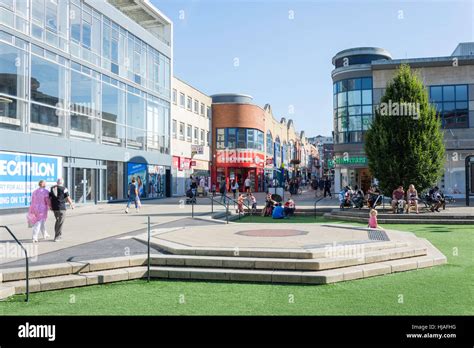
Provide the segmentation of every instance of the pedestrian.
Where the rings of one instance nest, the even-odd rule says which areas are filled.
[[[39,187],[32,193],[31,202],[28,213],[27,218],[28,222],[32,227],[32,242],[37,244],[40,231],[44,239],[48,238],[49,234],[47,233],[45,224],[48,216],[48,211],[51,206],[49,195],[49,191],[45,188],[46,184],[45,180],[40,180],[38,184]]]
[[[74,205],[69,195],[68,189],[64,185],[63,179],[58,179],[57,184],[51,187],[49,195],[50,200],[51,204],[51,209],[53,210],[56,221],[55,224],[55,236],[54,241],[57,242],[62,239],[62,229],[66,216],[66,202],[70,204],[71,209],[74,209]]]
[[[248,175],[244,182],[245,190],[245,192],[250,193],[251,183],[250,175]]]
[[[221,195],[221,200],[219,200],[225,204],[226,202],[226,195],[227,187],[226,182],[224,178],[222,178],[220,184],[219,191]]]
[[[139,197],[139,193],[138,188],[136,184],[136,180],[135,177],[132,177],[128,189],[128,200],[127,205],[124,213],[128,213],[129,211],[130,204],[133,202],[135,205],[136,211],[139,212],[139,204],[140,206]]]
[[[244,211],[243,206],[244,202],[244,198],[243,194],[239,194],[238,200],[237,203],[237,213],[243,213]]]
[[[251,193],[249,193],[248,196],[248,200],[250,201],[251,205],[251,211],[252,215],[256,213],[257,207],[257,201],[255,196]]]
[[[232,193],[233,191],[233,197],[235,201],[236,198],[236,192],[238,191],[239,187],[239,185],[236,179],[235,178],[232,182],[231,187]]]
[[[324,190],[324,178],[323,179],[322,176],[318,182],[318,187],[321,192],[321,196],[323,196]]]
[[[328,194],[331,199],[332,197],[332,195],[330,191],[331,186],[331,182],[329,178],[327,176],[324,181],[324,198]]]

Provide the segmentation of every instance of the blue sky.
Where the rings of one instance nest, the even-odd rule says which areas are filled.
[[[386,48],[394,58],[449,56],[459,42],[474,41],[474,0],[428,0],[422,1],[348,0],[307,1],[259,0],[151,0],[155,6],[165,13],[174,23],[174,74],[207,94],[231,92],[250,94],[257,105],[271,104],[274,115],[278,120],[282,117],[292,118],[298,130],[305,130],[307,136],[321,134],[330,135],[332,130],[332,102],[331,59],[339,51],[350,47],[373,46]],[[295,113],[290,114],[291,107]]]

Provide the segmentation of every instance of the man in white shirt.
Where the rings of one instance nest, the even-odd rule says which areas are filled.
[[[245,189],[247,193],[250,193],[251,181],[249,176],[248,175],[244,182]]]

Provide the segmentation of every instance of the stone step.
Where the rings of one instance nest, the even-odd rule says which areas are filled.
[[[446,258],[443,256],[419,256],[403,259],[393,260],[327,270],[313,271],[265,270],[257,270],[222,268],[182,267],[160,266],[153,266],[150,270],[150,276],[154,278],[173,279],[204,280],[238,281],[253,282],[280,283],[317,284],[325,284],[364,278],[404,271],[420,269],[434,266],[446,263]]]
[[[91,260],[76,262],[66,262],[62,263],[36,266],[30,266],[29,273],[30,279],[76,274],[113,269],[145,265],[148,257],[144,255],[138,255]],[[19,267],[17,268],[9,268],[0,270],[1,279],[5,282],[25,279],[25,267]]]
[[[454,219],[449,219],[438,215],[438,219],[426,219],[421,216],[416,216],[419,218],[408,219],[398,218],[404,214],[398,215],[393,215],[389,218],[378,218],[378,223],[381,224],[439,224],[462,225],[474,225],[474,218],[466,218],[462,219],[458,218]],[[325,213],[324,217],[334,220],[341,220],[345,221],[367,223],[368,221],[368,216],[364,217],[345,215],[334,215],[331,213]]]
[[[385,213],[378,211],[378,219],[386,218],[391,219],[391,218],[406,219],[435,219],[433,220],[446,219],[455,220],[474,219],[474,214],[465,214],[455,213],[449,214],[445,212],[438,213],[436,212],[424,212],[417,214],[413,212],[400,214]],[[358,210],[360,209],[348,209],[342,210],[338,209],[334,209],[329,213],[334,216],[347,216],[360,217],[367,218],[369,214],[369,209]]]
[[[134,267],[125,267],[121,268],[90,272],[83,274],[73,274],[38,278],[30,280],[29,289],[31,293],[38,292],[70,288],[83,286],[101,284],[142,278],[147,275],[147,267],[143,266],[138,266]],[[26,292],[26,284],[25,280],[19,280],[15,281],[10,281],[2,285],[14,290],[14,292],[8,296],[15,294],[22,294]]]
[[[0,300],[2,300],[14,295],[15,293],[15,287],[10,285],[0,285]]]
[[[181,255],[154,255],[151,259],[151,264],[155,266],[177,266],[200,267],[250,269],[294,270],[324,270],[391,260],[426,255],[427,251],[427,247],[417,246],[408,246],[410,247],[389,248],[372,251],[367,251],[365,249],[348,249],[348,257],[321,257],[309,259],[281,258],[263,258],[241,257],[203,256]],[[360,251],[361,255],[357,255]]]

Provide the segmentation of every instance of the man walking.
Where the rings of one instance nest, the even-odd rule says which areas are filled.
[[[332,195],[330,191],[331,186],[331,182],[329,178],[327,177],[325,177],[324,184],[324,196],[325,198],[328,193],[331,198],[332,198]]]
[[[57,179],[57,185],[52,186],[49,195],[51,203],[51,208],[53,211],[56,220],[55,225],[55,236],[54,241],[57,242],[62,239],[62,228],[65,220],[66,214],[66,202],[68,202],[71,208],[74,209],[74,205],[69,195],[68,190],[64,185],[63,179]]]

